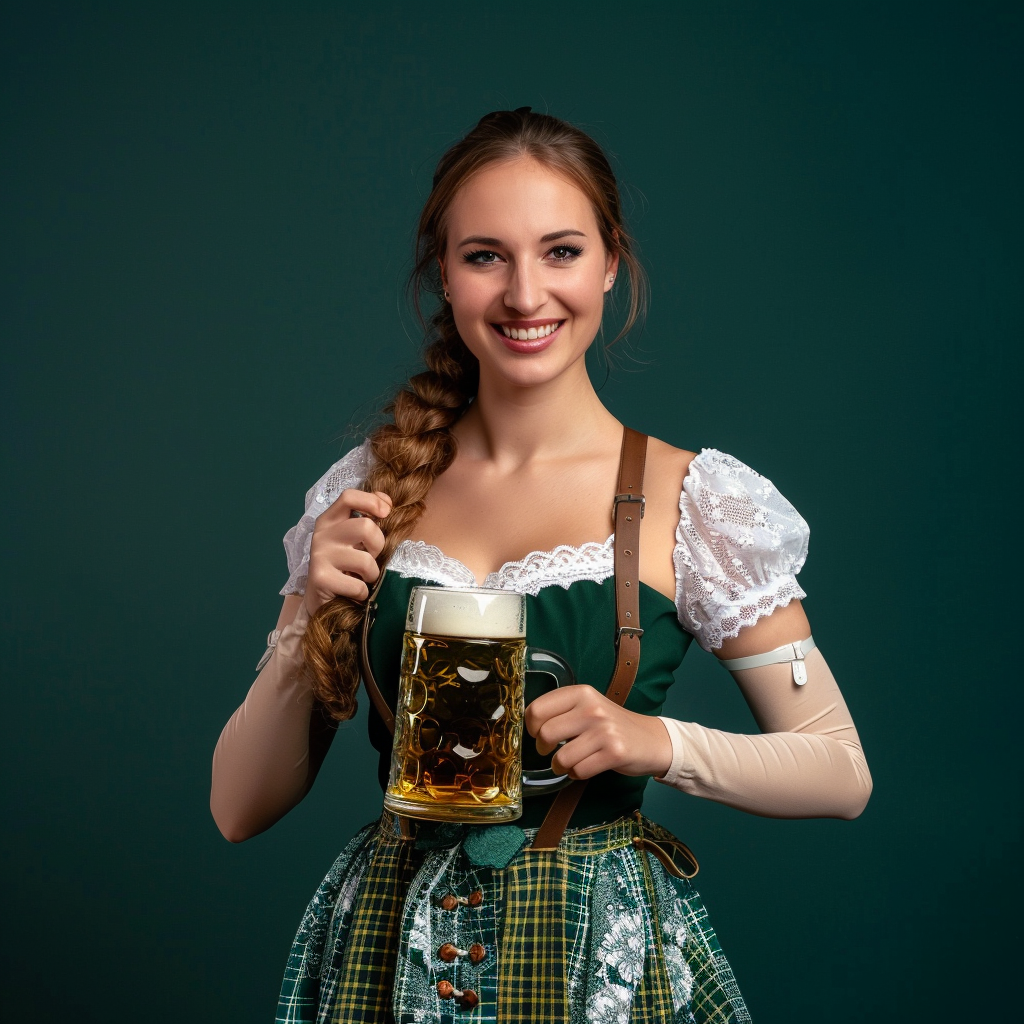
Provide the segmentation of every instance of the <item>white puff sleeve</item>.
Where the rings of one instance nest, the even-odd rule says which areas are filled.
[[[766,479],[735,458],[714,449],[704,449],[692,461],[683,485],[674,553],[677,608],[680,622],[706,651],[721,648],[722,642],[792,600],[807,597],[795,578],[807,557],[809,527],[791,503]]]
[[[306,492],[305,511],[299,522],[286,533],[283,540],[290,577],[279,593],[283,596],[295,593],[303,594],[306,586],[311,541],[316,518],[331,505],[345,489],[361,487],[369,471],[371,456],[369,442],[364,442],[333,464],[327,472]]]

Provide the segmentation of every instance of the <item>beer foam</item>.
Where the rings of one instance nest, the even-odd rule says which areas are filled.
[[[406,629],[414,632],[443,636],[489,639],[512,639],[525,637],[525,599],[518,593],[486,588],[471,588],[415,587],[411,595],[406,622]]]

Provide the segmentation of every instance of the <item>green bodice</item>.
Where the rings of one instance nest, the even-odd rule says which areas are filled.
[[[559,654],[573,669],[577,680],[605,692],[614,667],[615,602],[613,576],[599,582],[584,580],[572,583],[568,588],[555,584],[543,587],[536,596],[527,595],[527,643]],[[643,634],[638,674],[625,706],[636,713],[659,715],[674,674],[693,637],[680,626],[674,601],[641,582],[640,611]],[[411,589],[418,585],[439,585],[433,579],[409,578],[389,569],[378,595],[378,608],[369,643],[371,666],[383,696],[393,708],[396,704],[402,637]],[[583,827],[614,819],[640,808],[648,777],[630,777],[611,771],[592,778],[571,821],[572,827]],[[378,775],[382,789],[387,786],[393,737],[371,705],[368,729],[373,746],[380,752]],[[526,799],[523,817],[516,822],[521,828],[539,827],[554,796]],[[549,676],[529,674],[527,678],[526,700],[527,704],[551,685]],[[530,737],[524,733],[524,760],[537,755]]]

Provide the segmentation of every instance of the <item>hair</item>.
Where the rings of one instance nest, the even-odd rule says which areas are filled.
[[[431,190],[418,221],[414,266],[408,283],[414,307],[426,332],[424,356],[426,370],[413,376],[384,410],[392,419],[370,433],[371,467],[363,489],[388,493],[392,500],[392,512],[379,524],[387,540],[376,561],[382,570],[424,510],[426,498],[435,478],[450,466],[458,449],[451,430],[477,393],[480,366],[459,335],[450,304],[444,298],[439,264],[447,249],[446,216],[457,193],[472,175],[491,163],[523,157],[533,158],[566,178],[590,200],[606,252],[617,255],[629,278],[630,302],[625,323],[615,340],[627,334],[646,310],[647,278],[623,221],[620,194],[613,171],[600,146],[582,130],[558,118],[525,107],[486,114],[468,134],[445,152],[436,167]],[[358,634],[367,604],[339,597],[324,604],[311,619],[303,640],[303,653],[316,697],[330,716],[342,721],[354,716],[360,675]],[[422,313],[421,295],[432,295],[439,304],[427,323]]]

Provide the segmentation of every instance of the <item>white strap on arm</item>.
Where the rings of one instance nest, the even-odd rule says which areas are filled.
[[[792,666],[793,682],[800,687],[807,682],[807,671],[803,662],[807,654],[817,646],[810,635],[806,640],[786,644],[766,653],[741,658],[721,660],[721,664],[731,672],[739,671],[769,665],[789,662]]]
[[[261,671],[270,659],[274,652],[279,641],[281,630],[275,629],[268,634],[267,641],[267,647],[264,653],[256,667],[257,672]]]

